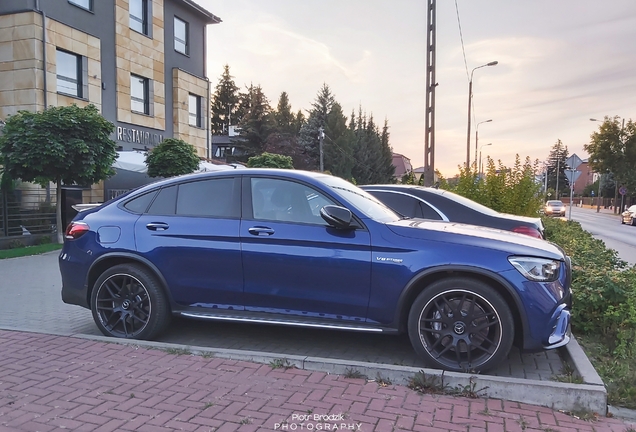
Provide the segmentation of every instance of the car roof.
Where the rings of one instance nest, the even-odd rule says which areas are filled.
[[[134,190],[135,193],[139,193],[159,187],[191,180],[200,180],[208,178],[223,177],[230,177],[248,175],[257,175],[277,176],[299,180],[309,181],[311,182],[316,181],[320,182],[330,177],[330,175],[319,172],[306,171],[302,170],[279,169],[273,168],[240,168],[242,169],[216,171],[212,172],[201,172],[177,176],[159,180],[140,187]]]

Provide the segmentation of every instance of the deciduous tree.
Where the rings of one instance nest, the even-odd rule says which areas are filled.
[[[165,140],[149,151],[146,156],[145,161],[148,167],[148,176],[153,177],[169,177],[192,173],[198,169],[200,160],[194,147],[181,139],[170,138]]]
[[[114,129],[114,125],[103,117],[93,104],[83,108],[73,106],[53,107],[41,112],[20,111],[7,119],[0,141],[0,150],[5,171],[13,178],[44,185],[54,181],[56,185],[56,213],[57,239],[61,244],[63,231],[61,216],[61,185],[79,185],[88,186],[112,176],[114,172],[112,165],[117,156],[116,151],[116,143],[109,138]]]

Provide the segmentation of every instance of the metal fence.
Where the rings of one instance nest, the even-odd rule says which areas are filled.
[[[107,189],[106,192],[106,200],[109,200],[117,197],[129,191],[131,189]]]
[[[54,191],[37,186],[29,185],[28,187],[20,188],[10,192],[0,192],[0,237],[9,237],[34,234],[50,234],[55,231],[56,219],[56,203]]]

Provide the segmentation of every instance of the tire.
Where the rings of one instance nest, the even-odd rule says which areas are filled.
[[[634,226],[636,226],[636,218],[632,217],[631,221],[631,225]]]
[[[509,354],[514,338],[514,321],[509,306],[499,293],[485,283],[470,278],[450,278],[437,281],[426,288],[416,299],[411,308],[408,319],[408,334],[415,351],[429,367],[451,371],[470,372],[483,372],[496,366]]]
[[[170,307],[162,288],[153,274],[146,269],[136,264],[121,264],[108,269],[99,277],[94,286],[91,296],[91,307],[93,318],[97,326],[104,335],[112,337],[145,340],[152,339],[165,330],[171,319]]]

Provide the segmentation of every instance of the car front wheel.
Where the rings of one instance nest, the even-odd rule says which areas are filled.
[[[154,276],[147,270],[139,265],[131,264],[121,264],[108,269],[99,277],[94,286],[91,297],[91,308],[94,320],[103,335],[120,338],[141,339],[152,339],[164,330],[170,321],[169,307],[165,294]]]
[[[502,361],[509,354],[514,338],[514,321],[509,307],[500,294],[487,284],[468,278],[448,278],[434,283],[425,289],[416,299],[411,308],[408,319],[408,331],[411,342],[415,350],[430,367],[452,371],[479,372],[492,368]]]

